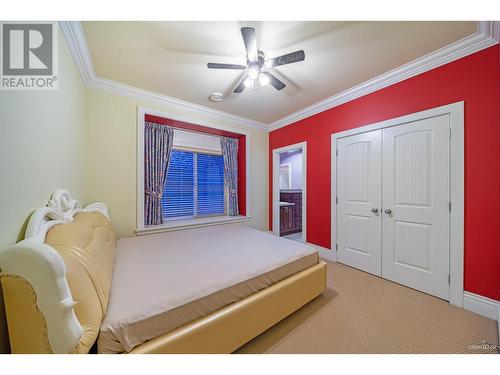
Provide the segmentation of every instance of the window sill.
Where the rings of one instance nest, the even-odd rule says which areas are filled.
[[[215,217],[200,218],[180,220],[169,221],[165,223],[160,225],[150,226],[140,229],[136,229],[135,233],[139,236],[141,235],[164,232],[188,229],[200,227],[204,227],[224,224],[242,222],[247,222],[252,218],[248,216],[219,216]]]

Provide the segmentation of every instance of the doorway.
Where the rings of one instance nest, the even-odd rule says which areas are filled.
[[[273,150],[273,232],[274,234],[287,239],[302,242],[306,242],[306,154],[306,142],[304,142]]]

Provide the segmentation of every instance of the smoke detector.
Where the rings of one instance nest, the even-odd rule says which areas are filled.
[[[214,102],[221,102],[223,99],[223,94],[218,92],[214,92],[209,95],[210,100]]]

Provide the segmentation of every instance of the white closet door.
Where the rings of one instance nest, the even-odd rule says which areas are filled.
[[[449,268],[449,115],[444,115],[383,129],[383,193],[382,276],[386,278],[447,300],[449,299],[449,285],[448,280]]]
[[[377,275],[381,275],[381,216],[380,212],[381,204],[381,131],[377,130],[338,140],[337,175],[338,203],[338,226],[337,253],[338,261],[351,266]]]

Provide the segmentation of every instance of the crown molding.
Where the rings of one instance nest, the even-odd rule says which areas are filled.
[[[123,96],[127,96],[136,99],[157,102],[161,104],[168,104],[177,106],[190,113],[201,115],[211,115],[255,128],[267,130],[269,125],[258,121],[199,105],[186,101],[135,87],[111,80],[100,77],[96,75],[81,22],[77,21],[61,21],[59,23],[84,83],[89,88],[99,90]]]
[[[498,42],[500,42],[500,21],[479,21],[478,24],[478,32],[483,34],[497,41]]]
[[[96,75],[94,69],[86,41],[85,35],[82,26],[80,22],[68,21],[61,21],[59,24],[67,41],[67,42],[84,84],[88,86],[92,80],[96,79]]]
[[[500,21],[477,21],[477,32],[469,36],[408,63],[309,106],[282,118],[269,124],[214,109],[146,90],[103,78],[96,75],[81,22],[75,21],[62,21],[60,25],[85,85],[90,88],[136,99],[150,101],[177,106],[190,113],[201,115],[210,115],[260,129],[273,131],[296,122],[389,86],[492,46],[500,42]]]
[[[484,49],[498,43],[498,39],[500,31],[499,26],[499,22],[483,22],[478,22],[478,32],[417,59],[360,84],[323,100],[276,121],[269,124],[269,131],[273,131],[301,120],[371,93],[420,74],[466,56]]]

